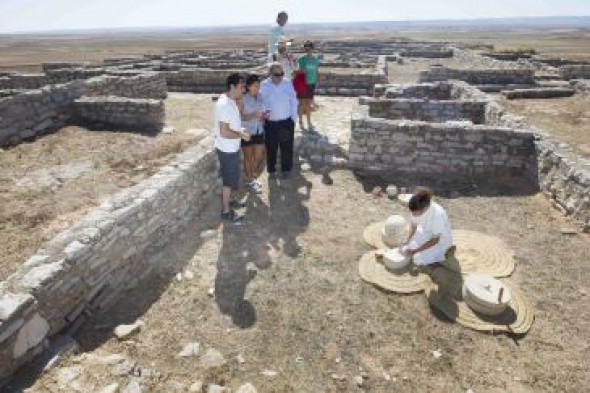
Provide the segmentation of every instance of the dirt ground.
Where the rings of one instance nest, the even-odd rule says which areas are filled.
[[[54,133],[0,152],[0,241],[3,251],[0,255],[0,279],[4,279],[39,248],[41,244],[66,228],[91,207],[98,205],[104,197],[135,184],[154,173],[177,153],[196,143],[203,137],[203,133],[186,133],[187,129],[209,129],[211,121],[211,95],[199,95],[170,94],[166,102],[167,123],[176,129],[175,133],[150,136],[133,133],[102,131],[91,131],[78,127],[66,127]]]
[[[507,100],[502,97],[498,97],[499,102],[510,111],[515,114],[526,117],[530,124],[547,131],[561,140],[567,143],[580,155],[590,158],[590,94],[577,94],[571,97],[551,99],[535,99]]]
[[[587,235],[564,235],[559,230],[571,223],[551,210],[548,202],[519,179],[509,179],[497,184],[436,182],[394,178],[398,185],[412,186],[421,183],[433,185],[455,228],[476,230],[500,237],[517,253],[517,269],[511,280],[519,285],[536,307],[537,318],[530,332],[522,338],[477,333],[450,322],[431,311],[423,294],[407,296],[386,293],[360,280],[357,261],[368,249],[360,240],[364,226],[403,209],[396,202],[374,198],[369,191],[376,184],[385,185],[387,180],[340,171],[331,174],[333,185],[325,185],[320,174],[303,173],[288,181],[266,181],[262,196],[248,195],[245,224],[219,226],[216,218],[218,203],[214,200],[203,218],[194,222],[195,226],[162,250],[163,264],[171,264],[170,272],[125,295],[107,315],[99,316],[76,337],[87,353],[40,377],[28,392],[64,392],[63,371],[76,367],[80,375],[74,380],[88,392],[114,382],[123,386],[135,378],[147,392],[182,391],[197,380],[235,387],[249,381],[262,392],[360,392],[352,378],[366,372],[363,390],[374,392],[410,391],[457,392],[506,392],[585,391],[590,381],[587,338],[590,333],[589,276],[584,273],[590,241]],[[223,354],[227,362],[224,366],[208,368],[195,358],[177,358],[185,343],[200,342],[202,350],[213,347]],[[120,354],[144,370],[145,377],[118,376],[111,366],[100,366],[96,359],[109,354]],[[112,337],[112,329],[120,323],[131,323],[138,317],[146,324],[139,334],[123,343]],[[201,243],[199,232],[214,227],[218,234]],[[181,280],[173,278],[178,270],[184,273]],[[438,359],[432,354],[436,350],[443,355]]]
[[[122,388],[134,380],[147,392],[185,392],[196,380],[235,388],[249,381],[261,392],[389,392],[398,391],[421,392],[506,392],[585,391],[590,381],[587,364],[590,311],[587,300],[590,277],[584,273],[590,237],[584,234],[566,235],[561,232],[575,224],[551,209],[549,202],[522,179],[500,179],[493,183],[464,179],[460,183],[445,179],[385,178],[339,171],[331,173],[332,186],[321,173],[300,172],[291,180],[270,181],[263,176],[264,192],[260,196],[244,194],[246,219],[243,225],[219,225],[217,200],[213,200],[197,221],[159,252],[166,272],[126,294],[107,314],[97,315],[76,334],[84,354],[71,357],[49,373],[37,374],[25,369],[17,380],[31,392],[95,391],[114,382]],[[502,238],[516,253],[517,268],[510,280],[520,286],[536,307],[536,320],[526,337],[482,334],[457,325],[430,309],[424,294],[405,296],[386,293],[359,279],[358,260],[367,249],[360,236],[365,225],[404,210],[397,203],[371,196],[372,187],[391,183],[407,187],[423,184],[432,186],[450,216],[454,228],[476,230]],[[321,110],[315,114],[316,129],[334,139],[345,141],[354,99],[318,97]],[[139,334],[121,342],[111,332],[120,323],[133,323],[137,318],[146,323]],[[203,353],[212,348],[222,353],[226,364],[214,367],[203,362]],[[199,356],[178,358],[185,344],[199,342]],[[105,364],[113,353],[127,360],[115,366]],[[361,390],[353,379],[365,375]],[[211,228],[215,231],[210,239],[200,237]],[[132,376],[120,369],[133,364]]]

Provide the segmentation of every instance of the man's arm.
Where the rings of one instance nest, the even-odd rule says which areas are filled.
[[[439,243],[440,239],[440,236],[436,236],[431,238],[431,239],[415,249],[408,249],[407,252],[411,255],[424,251],[434,246]]]
[[[249,134],[241,130],[232,130],[230,127],[229,123],[224,122],[220,122],[220,132],[221,136],[227,139],[244,139],[248,140],[249,138]]]

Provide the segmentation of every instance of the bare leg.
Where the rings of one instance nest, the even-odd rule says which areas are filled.
[[[265,153],[265,149],[264,145],[255,145],[254,148],[254,158],[253,163],[254,161],[253,172],[253,177],[258,177],[263,168],[263,165]]]
[[[230,187],[227,187],[223,186],[222,188],[221,199],[222,203],[223,213],[228,213],[230,210],[230,205],[231,191],[232,191]]]
[[[251,146],[245,146],[242,148],[244,155],[244,171],[246,180],[249,184],[253,179],[253,171],[254,169],[252,164],[253,160],[253,147]]]
[[[298,109],[299,121],[299,125],[301,130],[304,130],[303,120],[303,116],[305,111],[305,99],[299,99],[298,102]]]
[[[311,111],[312,105],[312,100],[307,100],[307,104],[305,110],[306,110],[306,114],[308,126],[309,130],[313,128],[313,126],[311,122],[311,115],[312,109]]]

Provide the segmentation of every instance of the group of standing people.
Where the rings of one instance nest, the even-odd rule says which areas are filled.
[[[256,178],[262,171],[265,157],[269,179],[277,178],[277,156],[280,151],[280,169],[283,180],[290,178],[293,165],[293,155],[295,124],[298,118],[303,131],[303,116],[307,115],[308,127],[312,129],[310,114],[313,107],[314,91],[317,84],[319,62],[313,53],[313,43],[308,41],[304,43],[305,54],[296,61],[286,47],[293,42],[286,39],[283,30],[288,18],[284,11],[277,16],[277,25],[272,29],[268,45],[270,65],[268,77],[262,81],[258,75],[250,75],[245,78],[237,72],[229,75],[226,82],[226,92],[219,97],[215,107],[214,126],[215,142],[222,180],[222,207],[221,218],[229,223],[243,219],[233,210],[243,204],[232,200],[232,191],[238,189],[240,177],[240,147],[244,155],[244,172],[247,186],[255,193],[262,193],[262,185]],[[446,253],[454,251],[450,222],[444,209],[435,202],[431,202],[432,192],[424,188],[416,190],[409,202],[409,209],[412,215],[412,224],[409,236],[403,247],[403,252],[412,257],[417,265],[429,265],[444,260]]]
[[[237,73],[229,75],[226,82],[226,92],[219,97],[215,107],[214,126],[215,146],[219,161],[222,180],[222,219],[231,222],[239,221],[242,217],[233,210],[243,206],[231,198],[232,190],[238,190],[240,177],[240,148],[244,155],[244,173],[247,185],[253,193],[262,193],[262,184],[256,179],[263,169],[264,159],[270,180],[277,177],[277,160],[280,152],[280,172],[283,179],[290,178],[293,165],[293,156],[295,125],[298,119],[303,132],[303,116],[307,116],[308,128],[313,129],[311,122],[311,112],[314,107],[313,98],[318,75],[319,61],[314,55],[313,43],[309,40],[304,44],[305,54],[296,60],[287,48],[293,40],[286,40],[283,29],[289,18],[284,11],[277,15],[277,24],[271,31],[269,42],[269,60],[268,77],[263,80],[257,75],[249,75],[245,77]]]

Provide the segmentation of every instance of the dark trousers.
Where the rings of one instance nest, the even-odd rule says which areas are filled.
[[[287,119],[278,121],[267,121],[265,124],[265,140],[267,160],[267,169],[268,173],[273,173],[276,171],[277,151],[280,150],[281,160],[281,172],[290,172],[293,166],[293,157],[294,135],[295,124],[291,118]]]

